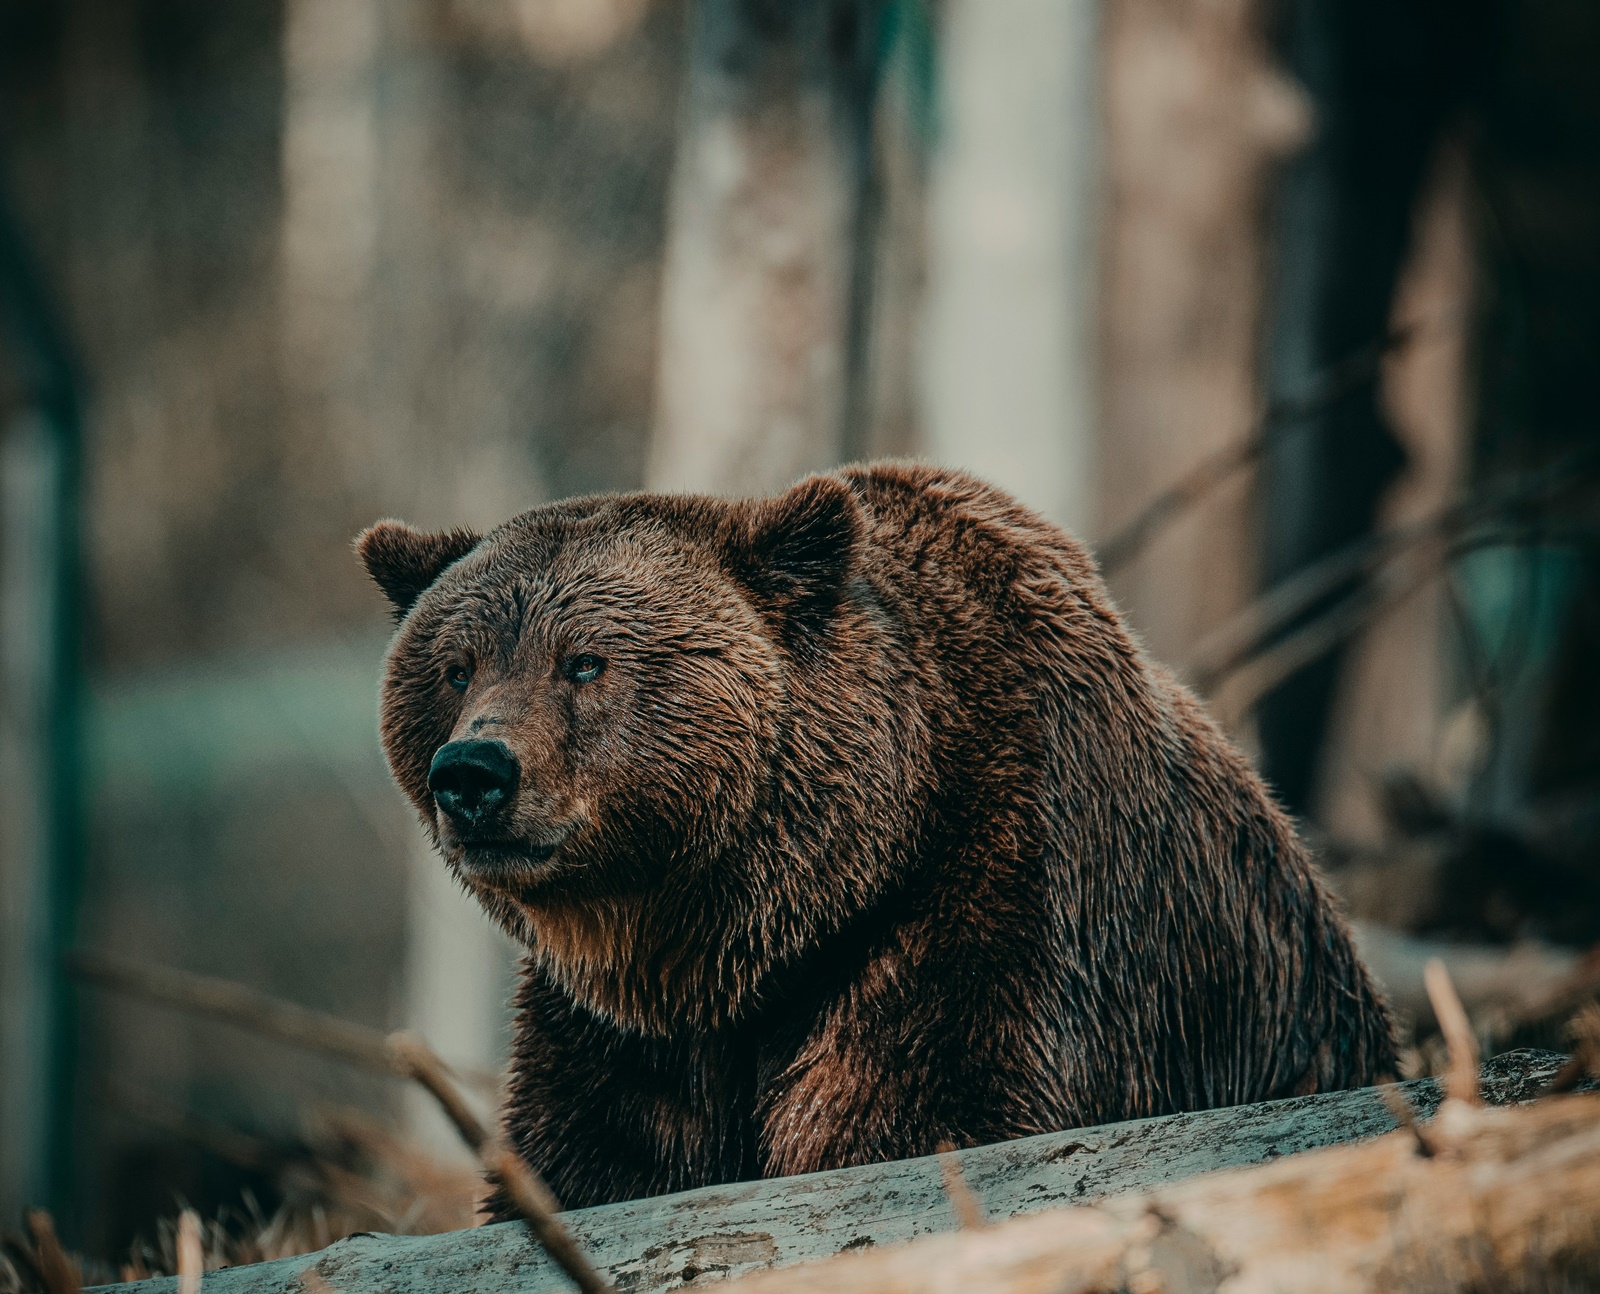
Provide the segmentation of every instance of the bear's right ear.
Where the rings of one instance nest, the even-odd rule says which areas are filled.
[[[460,529],[437,533],[424,533],[397,521],[384,520],[367,529],[355,540],[355,549],[370,575],[392,604],[397,618],[403,618],[424,591],[434,583],[446,568],[469,552],[480,542],[481,535]]]
[[[853,489],[835,476],[811,476],[776,498],[739,506],[740,511],[729,543],[731,566],[746,587],[771,608],[804,619],[827,613],[853,572],[867,524]]]

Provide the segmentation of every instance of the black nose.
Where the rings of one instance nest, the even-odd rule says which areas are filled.
[[[489,823],[508,806],[515,792],[520,774],[519,764],[509,749],[501,741],[452,741],[439,749],[430,766],[428,784],[437,804],[458,826],[480,828]]]

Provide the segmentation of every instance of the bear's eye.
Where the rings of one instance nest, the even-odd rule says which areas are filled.
[[[565,672],[570,681],[581,684],[593,682],[599,677],[605,666],[605,662],[600,657],[586,653],[577,655],[569,659],[566,665]]]
[[[472,674],[469,666],[457,664],[448,670],[446,676],[449,685],[457,691],[464,691],[470,683]]]

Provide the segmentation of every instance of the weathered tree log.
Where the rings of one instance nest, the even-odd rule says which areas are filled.
[[[1452,943],[1413,936],[1370,922],[1352,922],[1362,959],[1380,982],[1392,1007],[1410,1017],[1422,1031],[1438,1027],[1424,983],[1424,966],[1435,957],[1444,962],[1462,1002],[1478,1029],[1491,1043],[1511,1036],[1517,1028],[1548,1020],[1563,1021],[1580,1005],[1600,994],[1600,946],[1585,953],[1531,940],[1506,947]]]
[[[1095,1207],[1058,1210],[778,1272],[759,1274],[734,1283],[729,1294],[977,1291],[981,1294],[1041,1294],[1045,1291],[1225,1291],[1229,1294],[1355,1294],[1366,1291],[1586,1289],[1600,1282],[1600,1096],[1557,1097],[1518,1109],[1487,1109],[1451,1099],[1429,1131],[1439,1152],[1424,1157],[1412,1136],[1399,1132],[1362,1144],[1324,1149],[1275,1163],[1202,1177],[1147,1195],[1127,1196]]]

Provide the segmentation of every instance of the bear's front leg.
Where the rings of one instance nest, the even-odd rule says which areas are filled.
[[[1050,1013],[1018,1010],[1024,1003],[998,990],[1007,981],[975,975],[958,963],[912,965],[896,952],[878,957],[822,1014],[791,1060],[764,1082],[757,1103],[762,1173],[769,1177],[926,1155],[946,1141],[958,1147],[990,1143],[1076,1125],[1078,1119],[1059,1042],[1044,1023]]]
[[[584,1207],[760,1176],[753,1122],[754,1066],[730,1040],[697,1038],[659,1039],[621,1028],[577,1003],[529,963],[519,991],[515,1050],[503,1117],[507,1137],[568,1208]],[[489,1202],[489,1213],[498,1220],[516,1215],[498,1195]]]

